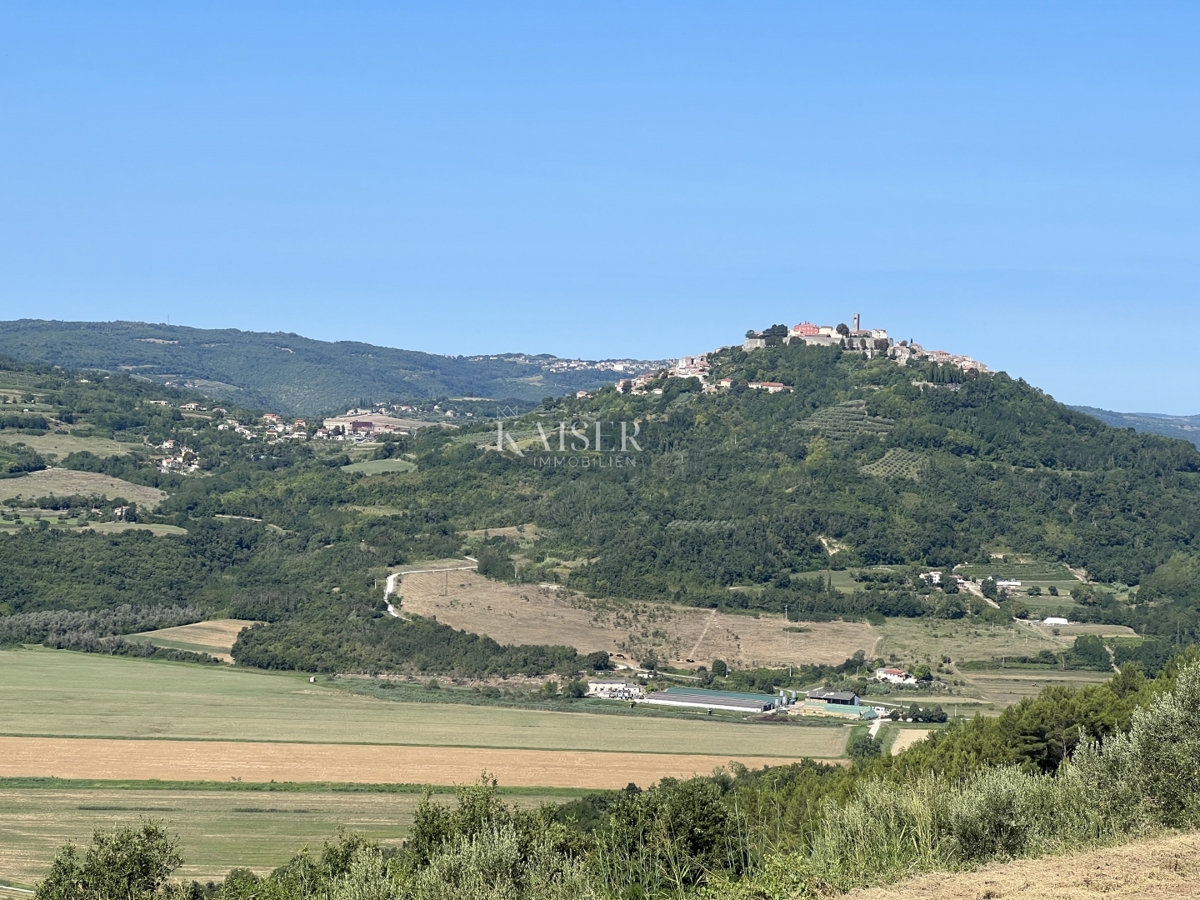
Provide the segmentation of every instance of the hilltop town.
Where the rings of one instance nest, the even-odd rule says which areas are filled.
[[[904,367],[911,360],[927,360],[940,364],[951,364],[963,370],[987,374],[991,371],[986,365],[968,356],[940,350],[927,350],[913,340],[893,340],[885,329],[865,329],[861,327],[860,314],[852,315],[852,324],[820,325],[805,321],[790,327],[780,324],[761,331],[748,331],[741,346],[746,353],[768,347],[797,343],[815,346],[840,346],[843,351],[860,354],[869,358],[883,356]],[[651,386],[652,382],[664,376],[699,379],[707,392],[731,388],[732,382],[728,377],[712,384],[709,379],[711,364],[707,353],[682,357],[667,367],[630,378],[622,378],[615,383],[619,389],[636,393],[662,391]],[[790,391],[793,387],[777,382],[749,382],[749,389],[778,393]],[[729,348],[723,347],[710,353]]]

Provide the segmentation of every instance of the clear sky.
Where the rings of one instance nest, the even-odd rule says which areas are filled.
[[[860,311],[864,324],[984,360],[1071,402],[1129,410],[1200,414],[1200,3],[765,3],[560,2],[546,3],[108,3],[7,2],[0,6],[0,318],[125,319],[296,333],[447,353],[523,350],[589,357],[671,357],[738,341],[748,328],[805,320],[835,324]]]

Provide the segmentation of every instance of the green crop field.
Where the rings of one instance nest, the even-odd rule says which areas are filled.
[[[221,880],[232,867],[247,867],[261,872],[282,864],[303,847],[319,849],[324,841],[335,839],[340,826],[385,845],[397,845],[408,832],[420,793],[381,793],[184,790],[18,788],[3,786],[0,796],[0,882],[30,886],[44,875],[57,848],[68,841],[85,846],[95,829],[111,829],[146,818],[158,820],[180,835],[180,851],[187,862],[178,875],[200,881]],[[559,791],[544,796],[522,793],[508,800],[529,806],[563,798]]]
[[[1068,568],[1062,564],[1049,562],[1006,562],[996,559],[987,564],[973,564],[960,566],[955,570],[964,577],[982,582],[987,576],[999,580],[1017,580],[1022,582],[1022,588],[1012,589],[1013,594],[1026,603],[1026,589],[1032,586],[1038,587],[1045,593],[1053,585],[1060,593],[1060,598],[1048,598],[1070,604],[1069,591],[1081,583]],[[1031,598],[1045,600],[1046,594],[1039,598]]]
[[[810,726],[773,727],[698,719],[648,718],[429,703],[401,703],[361,696],[326,683],[310,684],[305,676],[42,650],[0,651],[0,730],[9,735],[80,737],[190,738],[263,741],[601,751],[616,750],[652,753],[782,757],[840,757],[846,738],[845,729]]]

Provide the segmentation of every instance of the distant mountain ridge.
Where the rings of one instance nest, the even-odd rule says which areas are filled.
[[[465,357],[440,355],[355,342],[324,342],[289,333],[267,333],[128,322],[66,322],[26,319],[0,322],[0,354],[22,361],[51,364],[77,369],[123,371],[259,408],[306,415],[345,409],[346,403],[462,396],[533,401],[613,383],[620,374],[645,372],[661,365],[660,361],[619,360],[598,361],[566,360],[550,355],[503,354]]]
[[[1124,413],[1086,406],[1071,406],[1072,409],[1088,414],[1113,427],[1122,428],[1132,428],[1137,431],[1150,433],[1185,440],[1200,448],[1200,415],[1190,416],[1173,416],[1150,413]]]

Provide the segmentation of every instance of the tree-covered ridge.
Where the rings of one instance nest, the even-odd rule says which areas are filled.
[[[1072,408],[1098,419],[1115,428],[1131,428],[1137,431],[1146,432],[1182,439],[1200,447],[1200,415],[1186,416],[1177,416],[1143,413],[1126,413],[1084,406],[1074,406]]]
[[[456,357],[383,347],[357,342],[324,342],[289,333],[244,332],[236,329],[202,329],[128,322],[62,322],[25,319],[0,323],[0,353],[23,361],[59,365],[67,368],[133,372],[159,382],[187,383],[203,393],[243,405],[301,415],[340,411],[361,402],[442,397],[476,397],[536,400],[544,396],[594,388],[613,380],[613,372],[594,369],[549,371],[529,358]]]
[[[562,401],[546,418],[643,421],[643,458],[635,468],[602,470],[566,479],[555,470],[526,476],[543,493],[532,520],[570,532],[601,559],[576,576],[578,584],[617,595],[721,587],[834,565],[918,562],[937,567],[975,560],[999,542],[1030,554],[1086,568],[1098,580],[1135,584],[1178,551],[1186,551],[1200,529],[1196,500],[1200,484],[1200,452],[1181,442],[1111,429],[1006,376],[976,376],[843,355],[836,349],[787,346],[746,353],[735,349],[719,356],[716,373],[736,378],[732,391],[701,395],[693,382],[667,383],[662,395],[605,392],[590,401]],[[867,476],[862,469],[898,448],[924,460],[915,479]],[[860,405],[872,429],[832,428],[821,413],[852,402]],[[794,386],[792,393],[774,394],[739,389],[738,381],[775,380]],[[722,523],[725,534],[680,527],[679,523]],[[914,380],[935,384],[939,375],[957,390],[914,386]],[[526,461],[506,459],[514,471]]]
[[[996,547],[1085,569],[1094,579],[1143,586],[1134,603],[1080,589],[1074,616],[1132,626],[1175,645],[1200,637],[1200,599],[1194,595],[1200,453],[1179,441],[1109,428],[1004,375],[974,377],[954,369],[867,359],[831,348],[792,346],[716,354],[716,375],[732,379],[730,390],[705,393],[695,380],[661,379],[658,394],[602,390],[592,397],[546,401],[539,412],[503,423],[526,450],[497,452],[495,430],[426,430],[367,450],[379,459],[404,458],[415,471],[371,476],[345,470],[344,444],[301,441],[247,441],[207,414],[179,412],[180,392],[160,406],[163,389],[116,375],[97,384],[72,372],[25,370],[54,429],[119,439],[129,451],[116,457],[76,451],[60,464],[161,488],[170,494],[153,513],[137,509],[140,521],[173,525],[187,533],[160,537],[24,527],[0,535],[0,612],[101,608],[125,603],[186,604],[272,623],[254,635],[254,657],[261,665],[405,667],[413,660],[407,643],[392,640],[378,585],[391,566],[482,550],[466,532],[533,523],[537,534],[516,555],[500,540],[483,547],[492,577],[559,581],[593,595],[781,612],[812,618],[907,616],[1011,618],[1020,607],[1008,600],[995,610],[979,598],[932,589],[915,577],[916,569],[985,561]],[[611,457],[622,421],[638,438],[632,466],[580,469],[540,465],[547,457]],[[201,472],[164,474],[154,462],[164,439],[188,445],[200,455]],[[823,570],[881,564],[909,567],[846,591],[835,589]],[[558,422],[590,434],[599,420],[606,452],[557,450]],[[69,518],[89,511],[95,497],[42,497],[35,504]],[[746,386],[758,379],[782,381],[794,391],[770,395]],[[309,647],[306,664],[293,648]]]

